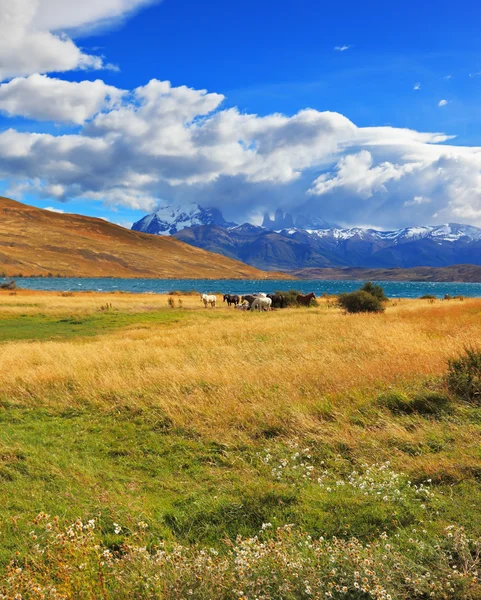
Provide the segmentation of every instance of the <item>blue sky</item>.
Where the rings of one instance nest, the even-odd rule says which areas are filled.
[[[41,206],[104,217],[126,225],[161,203],[196,201],[221,207],[229,218],[257,220],[265,209],[306,210],[347,225],[361,224],[388,227],[452,220],[481,224],[481,159],[478,147],[481,134],[481,61],[480,6],[470,2],[365,2],[324,3],[317,0],[276,1],[166,0],[98,0],[95,9],[81,9],[70,0],[19,0],[18,31],[28,39],[41,30],[35,54],[27,43],[16,48],[15,60],[0,41],[0,134],[10,133],[0,145],[1,189],[12,197]],[[152,80],[171,81],[171,90],[192,89],[196,98],[158,88],[149,93],[148,108],[134,91]],[[81,93],[70,84],[101,80],[107,91],[85,89]],[[202,90],[224,97],[204,99],[197,114]],[[28,99],[37,96],[40,85],[44,91],[35,108]],[[0,3],[0,20],[9,5]],[[109,105],[105,99],[110,92],[116,97]],[[446,136],[438,139],[430,134],[440,132]],[[183,141],[185,129],[193,132]],[[23,17],[32,8],[31,20]],[[88,159],[98,152],[92,165]]]

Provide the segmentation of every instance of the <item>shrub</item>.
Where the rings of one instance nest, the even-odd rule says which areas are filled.
[[[275,291],[274,294],[279,295],[281,295],[285,300],[287,308],[288,307],[293,306],[297,306],[297,297],[301,292],[297,291],[299,290],[289,289],[291,290],[283,291]]]
[[[471,348],[466,348],[462,356],[448,360],[448,370],[446,378],[447,386],[451,393],[470,403],[481,406],[481,349]]]
[[[425,294],[421,296],[420,295],[420,299],[424,299],[430,301],[428,302],[432,303],[436,300],[436,296],[431,294]]]
[[[368,293],[374,296],[383,302],[388,300],[388,299],[384,292],[383,288],[379,285],[374,284],[371,282],[366,282],[360,289],[360,290]]]
[[[338,298],[338,303],[347,313],[356,313],[367,312],[378,313],[384,311],[383,303],[379,298],[365,291],[360,290],[354,292],[341,294]]]

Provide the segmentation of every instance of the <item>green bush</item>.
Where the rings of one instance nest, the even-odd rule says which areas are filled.
[[[376,297],[382,302],[388,301],[388,297],[385,294],[383,288],[379,285],[374,284],[371,282],[366,282],[360,289],[360,290],[368,293]]]
[[[463,355],[448,361],[448,370],[446,378],[447,385],[450,392],[462,399],[472,404],[479,406],[481,405],[481,349],[471,348],[466,348]]]
[[[365,291],[360,290],[354,292],[341,294],[338,298],[338,303],[347,313],[357,313],[368,312],[377,313],[385,311],[382,301],[377,297]]]

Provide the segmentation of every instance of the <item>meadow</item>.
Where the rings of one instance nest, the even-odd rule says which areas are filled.
[[[383,314],[346,315],[328,299],[320,299],[317,306],[251,314],[224,306],[205,310],[197,295],[174,295],[172,309],[166,295],[0,292],[0,598],[139,598],[260,599],[337,598],[362,599],[481,598],[481,409],[450,394],[445,383],[447,360],[481,344],[481,300],[390,300]]]

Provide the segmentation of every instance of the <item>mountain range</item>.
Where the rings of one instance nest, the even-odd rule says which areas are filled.
[[[433,226],[419,226],[387,231],[359,227],[343,228],[328,223],[321,219],[313,219],[305,215],[292,216],[277,209],[273,219],[266,213],[261,227],[247,223],[239,225],[225,221],[219,209],[204,209],[197,205],[192,205],[187,209],[163,209],[134,224],[133,229],[150,233],[169,234],[191,245],[241,261],[260,269],[292,271],[303,269],[348,267],[379,268],[443,267],[456,264],[467,263],[481,265],[481,229],[473,226],[453,223]]]

